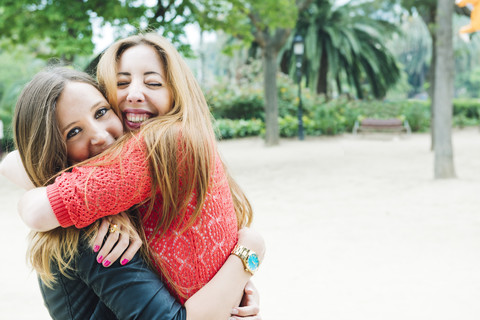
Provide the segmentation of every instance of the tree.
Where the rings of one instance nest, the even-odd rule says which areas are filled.
[[[9,48],[21,44],[29,44],[36,56],[47,59],[52,57],[57,58],[67,63],[71,63],[76,56],[91,56],[94,48],[92,40],[93,34],[93,24],[108,25],[112,26],[115,32],[115,37],[123,37],[138,32],[157,30],[175,43],[180,51],[187,55],[191,55],[190,47],[184,40],[186,25],[191,24],[200,19],[197,15],[197,0],[158,0],[154,2],[142,0],[91,0],[85,1],[51,0],[40,1],[32,0],[5,0],[0,3],[0,41],[1,48]]]
[[[452,117],[453,107],[452,103],[453,97],[453,76],[454,65],[452,36],[453,38],[452,24],[454,5],[451,0],[439,0],[437,9],[436,46],[435,55],[436,53],[435,77],[434,100],[433,108],[435,112],[433,133],[435,144],[435,152],[434,173],[436,179],[445,178],[451,178],[455,177],[455,173],[453,161],[453,152],[451,135]]]
[[[278,108],[277,97],[278,93],[276,79],[278,69],[277,56],[285,44],[295,25],[298,13],[306,9],[313,0],[247,0],[243,1],[237,0],[225,1],[211,0],[202,2],[202,10],[204,14],[203,23],[209,24],[216,28],[220,28],[239,39],[243,39],[245,43],[250,44],[254,41],[262,51],[264,77],[265,119],[266,129],[265,140],[267,147],[279,144]]]
[[[319,93],[329,96],[329,84],[335,80],[339,94],[343,92],[342,83],[345,82],[356,90],[356,97],[363,99],[365,89],[376,98],[383,98],[389,87],[395,84],[400,76],[400,71],[393,55],[385,45],[389,37],[398,30],[396,26],[385,20],[374,16],[369,10],[370,3],[353,4],[349,3],[339,6],[333,6],[330,0],[317,0],[300,14],[295,30],[305,38],[305,71],[309,87]],[[284,73],[289,68],[292,75],[295,70],[295,63],[292,48],[284,52],[282,65]]]
[[[80,1],[57,0],[52,1],[16,0],[5,0],[0,5],[0,13],[2,17],[0,21],[0,32],[2,39],[9,41],[3,41],[4,47],[29,44],[35,54],[40,57],[45,58],[55,57],[70,64],[76,55],[91,55],[94,48],[92,40],[92,20],[96,19],[116,25],[123,25],[129,23],[140,23],[134,19],[128,20],[132,17],[138,17],[143,8],[133,6],[134,0],[116,1],[104,1],[100,0]]]

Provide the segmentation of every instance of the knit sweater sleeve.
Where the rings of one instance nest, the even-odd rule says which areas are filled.
[[[140,203],[148,198],[151,192],[151,180],[147,158],[147,151],[145,143],[140,137],[134,136],[127,141],[116,159],[106,156],[100,158],[87,165],[76,167],[70,172],[66,172],[56,178],[55,182],[47,187],[47,194],[50,204],[57,219],[62,227],[68,227],[74,225],[78,228],[82,228],[105,216],[117,214],[128,209],[134,205]]]

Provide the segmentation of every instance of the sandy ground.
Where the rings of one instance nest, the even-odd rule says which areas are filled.
[[[266,149],[259,138],[221,142],[221,150],[232,172],[250,197],[256,212],[254,226],[264,234],[268,247],[266,259],[254,279],[263,296],[261,306],[263,319],[348,319],[389,320],[460,319],[480,319],[480,145],[480,131],[472,129],[454,132],[455,163],[458,179],[437,181],[433,180],[433,155],[429,150],[429,135],[416,134],[409,137],[371,136],[356,137],[349,135],[332,138],[312,138],[305,141],[285,140],[277,147]],[[29,272],[24,259],[26,230],[16,215],[16,203],[22,192],[0,177],[0,208],[3,230],[0,237],[3,258],[0,267],[0,319],[49,319],[38,289],[35,276]]]

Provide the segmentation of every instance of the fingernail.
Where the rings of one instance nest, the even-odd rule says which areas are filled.
[[[107,267],[110,265],[110,261],[106,260],[103,262],[103,264],[106,268]]]
[[[121,265],[124,265],[128,263],[130,261],[128,259],[124,259],[123,261],[122,259]]]
[[[97,258],[97,262],[100,263],[103,261],[103,256],[100,256]]]
[[[238,314],[238,310],[235,308],[231,310],[231,314],[233,315],[237,315]]]
[[[98,252],[100,248],[99,244],[98,246],[97,244],[94,248],[94,252]]]

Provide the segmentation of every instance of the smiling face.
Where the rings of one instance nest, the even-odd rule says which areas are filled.
[[[164,67],[157,52],[150,46],[141,44],[131,47],[123,52],[118,62],[117,85],[117,100],[119,108],[123,116],[125,127],[129,130],[135,130],[139,129],[142,123],[150,118],[164,115],[171,110],[173,103],[173,99],[171,91],[167,83]]]
[[[56,117],[60,131],[66,142],[67,150],[67,156],[70,164],[74,164],[85,160],[99,154],[109,147],[118,138],[123,135],[123,128],[120,120],[115,114],[102,94],[96,88],[89,84],[81,82],[68,82],[58,100],[56,106]]]

